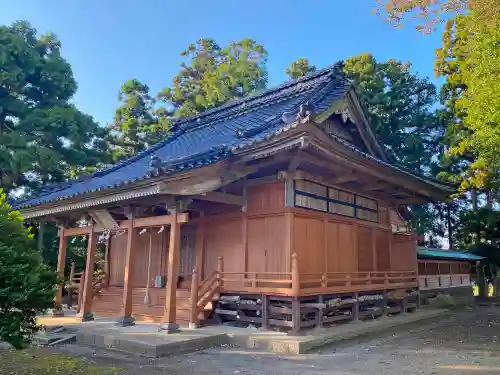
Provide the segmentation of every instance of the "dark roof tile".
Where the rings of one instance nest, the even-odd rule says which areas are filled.
[[[165,140],[133,157],[105,170],[97,172],[88,177],[46,187],[38,196],[14,203],[15,208],[22,209],[58,200],[62,200],[101,190],[114,188],[151,177],[151,156],[159,158],[166,173],[173,173],[212,164],[229,156],[234,149],[245,147],[273,136],[288,127],[281,119],[283,113],[298,109],[301,104],[309,102],[321,111],[327,108],[334,100],[342,97],[350,87],[340,73],[338,64],[289,82],[263,92],[204,112],[196,116],[180,120],[174,123],[172,132]]]

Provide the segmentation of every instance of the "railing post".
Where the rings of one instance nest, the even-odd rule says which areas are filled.
[[[349,274],[348,272],[346,275],[346,286],[349,287],[352,285],[351,276],[350,272]]]
[[[75,262],[72,262],[71,264],[69,280],[68,289],[68,307],[69,309],[72,305],[72,301],[73,287],[72,289],[73,281],[75,276],[76,266]]]
[[[321,287],[326,288],[328,284],[327,276],[326,273],[323,273],[321,277]]]
[[[195,268],[192,273],[190,296],[191,312],[189,326],[190,329],[198,328],[199,323],[198,316],[198,306],[197,308],[198,300],[198,294],[199,290],[198,275],[197,269]]]
[[[219,258],[218,256],[217,267],[217,278],[219,287],[222,287],[223,285],[223,279],[224,265],[224,261],[222,256],[220,256]]]
[[[297,255],[296,253],[293,253],[292,256],[291,270],[292,286],[292,295],[297,297],[300,293],[300,284],[299,271]]]

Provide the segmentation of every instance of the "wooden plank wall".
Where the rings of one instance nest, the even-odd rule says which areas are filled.
[[[297,253],[299,262],[300,273],[345,272],[370,271],[387,271],[391,269],[391,233],[387,225],[366,222],[350,218],[298,208],[293,208],[292,251]]]
[[[290,268],[290,255],[284,251],[285,235],[284,215],[285,205],[284,182],[274,182],[248,188],[248,203],[246,212],[212,216],[205,216],[202,221],[205,228],[205,236],[203,248],[204,270],[203,274],[207,276],[216,268],[218,256],[224,256],[224,269],[229,272],[284,272]]]
[[[390,257],[391,270],[396,271],[418,271],[416,252],[416,244],[415,240],[413,236],[397,234],[392,234],[392,241]]]

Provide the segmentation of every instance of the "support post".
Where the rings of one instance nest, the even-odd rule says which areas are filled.
[[[359,319],[359,293],[355,293],[354,295],[354,299],[357,301],[354,304],[352,313],[353,315],[353,319],[354,321],[358,321]]]
[[[67,238],[64,233],[64,229],[62,226],[59,231],[59,242],[58,257],[57,272],[60,279],[63,282],[57,286],[57,293],[54,302],[54,306],[52,314],[54,316],[64,316],[62,308],[62,299],[64,284],[64,276],[66,259],[67,243]],[[39,235],[43,235],[42,229],[43,227],[41,221],[40,226],[40,231]]]
[[[299,335],[300,331],[301,320],[300,307],[300,301],[299,297],[293,297],[292,304],[292,326],[290,334],[293,335]]]
[[[172,221],[170,229],[169,249],[168,258],[168,267],[166,291],[166,302],[163,320],[159,330],[169,333],[174,333],[179,331],[179,327],[176,321],[176,299],[180,252],[180,245],[181,227],[177,220],[178,214],[176,209],[171,211]]]
[[[194,268],[192,274],[191,286],[190,295],[190,301],[191,307],[189,327],[190,329],[198,328],[199,324],[198,314],[198,310],[197,306],[198,300],[199,285],[198,280],[198,272],[196,268]]]
[[[262,298],[262,306],[261,317],[262,323],[261,328],[266,331],[269,327],[269,297],[265,294],[263,294],[261,298]]]
[[[300,283],[299,272],[297,254],[293,252],[292,257],[291,273],[292,283],[292,295],[296,297],[299,296],[300,292]]]
[[[383,291],[383,297],[382,304],[383,302],[382,312],[385,317],[387,314],[388,295],[387,291]]]
[[[93,273],[94,269],[95,257],[97,247],[98,239],[98,235],[92,230],[89,235],[88,242],[88,246],[86,262],[85,275],[84,282],[82,307],[80,310],[81,319],[83,322],[88,321],[94,320],[94,316],[92,312],[93,292]]]
[[[318,328],[322,328],[323,326],[323,310],[324,310],[322,306],[324,303],[324,297],[323,295],[319,295],[318,298],[318,302],[319,306],[317,311],[316,314],[316,327]]]
[[[127,230],[127,243],[125,259],[124,284],[121,312],[121,316],[117,321],[117,325],[125,327],[135,325],[135,320],[132,316],[132,303],[133,281],[133,269],[135,254],[136,230],[133,226],[133,218],[129,223]]]

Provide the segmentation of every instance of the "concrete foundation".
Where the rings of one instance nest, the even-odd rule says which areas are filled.
[[[49,326],[62,324],[76,330],[76,341],[80,344],[101,348],[110,349],[146,357],[159,357],[176,355],[228,344],[244,348],[283,354],[301,354],[329,344],[355,339],[371,334],[384,333],[393,328],[447,315],[449,310],[422,309],[414,313],[382,318],[355,323],[343,324],[326,328],[317,329],[301,336],[291,336],[281,332],[260,330],[247,328],[239,328],[221,325],[192,329],[181,327],[180,332],[173,334],[167,334],[158,330],[158,324],[141,323],[130,327],[117,327],[114,320],[97,318],[96,321],[83,323],[75,317],[53,318],[41,318],[39,323]]]

